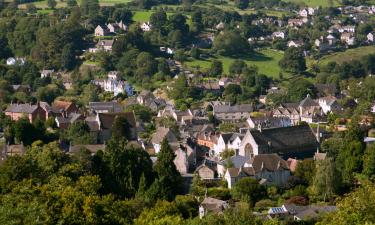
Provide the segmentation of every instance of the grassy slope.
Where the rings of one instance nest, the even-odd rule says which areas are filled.
[[[350,61],[354,59],[358,59],[357,60],[364,56],[372,53],[373,55],[375,52],[375,46],[366,46],[364,47],[360,47],[352,49],[347,50],[343,52],[339,52],[328,55],[321,58],[318,63],[321,65],[324,65],[328,63],[329,62],[333,62],[342,63],[346,61]]]
[[[241,58],[245,60],[248,65],[254,65],[259,68],[259,72],[271,77],[278,77],[280,71],[280,67],[278,65],[279,60],[283,57],[283,53],[279,51],[275,51],[270,49],[264,49],[257,53]],[[215,58],[211,58],[207,60],[196,60],[184,63],[188,66],[194,68],[198,67],[205,69],[209,68],[211,64],[211,61]],[[221,56],[217,56],[215,59],[222,61],[225,74],[229,72],[229,65],[236,59]]]
[[[327,0],[284,0],[282,1],[288,2],[292,2],[303,5],[304,4],[308,6],[315,7],[320,6],[324,7],[328,7],[329,5],[329,1]],[[332,0],[333,6],[338,6],[340,5],[340,1],[338,0]]]

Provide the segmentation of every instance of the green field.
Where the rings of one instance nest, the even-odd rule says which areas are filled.
[[[133,0],[99,0],[100,5],[103,6],[112,6],[116,4],[125,3],[131,2]],[[42,1],[38,1],[32,2],[36,7],[40,9],[44,9],[48,8],[47,1],[48,0],[44,0]],[[66,2],[59,1],[55,1],[57,2],[57,8],[61,8],[66,7]],[[20,3],[19,8],[24,9],[26,6],[26,4],[21,4]],[[80,0],[77,0],[78,4],[80,4]]]
[[[321,58],[318,63],[320,65],[325,65],[330,62],[335,62],[339,63],[339,64],[347,61],[351,61],[355,59],[358,60],[362,57],[368,55],[372,53],[373,55],[375,52],[375,46],[366,46],[364,47],[359,47],[354,49],[350,49],[343,52],[339,52],[328,55]]]
[[[340,5],[340,1],[338,0],[331,0],[331,4],[329,0],[284,0],[282,1],[288,2],[292,2],[297,4],[309,6],[314,7],[320,6],[325,7],[331,6],[329,5],[332,4],[332,6],[338,6]]]
[[[269,49],[264,49],[244,57],[241,59],[245,60],[248,65],[254,65],[259,68],[259,72],[266,75],[270,77],[278,77],[279,73],[281,70],[278,63],[283,56],[283,52]],[[228,73],[229,69],[229,65],[236,59],[228,57],[219,56],[206,60],[196,60],[187,62],[184,64],[191,68],[195,68],[208,69],[210,66],[213,59],[220,60],[223,64],[224,73]]]

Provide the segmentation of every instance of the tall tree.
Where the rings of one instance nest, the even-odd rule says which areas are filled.
[[[340,181],[339,176],[337,176],[338,172],[335,167],[335,165],[332,158],[327,158],[323,160],[318,160],[316,163],[316,170],[315,175],[312,182],[312,186],[310,188],[310,192],[315,198],[322,199],[324,202],[328,199],[332,199],[335,194],[337,194],[338,189],[340,186]]]
[[[222,62],[217,60],[213,60],[211,64],[211,66],[209,70],[209,74],[212,76],[218,76],[222,74],[223,70],[223,66]]]
[[[62,51],[61,58],[61,66],[65,69],[70,70],[74,68],[76,61],[75,55],[74,53],[74,49],[72,44],[68,44],[66,45],[65,45]]]
[[[306,70],[306,61],[303,54],[303,49],[299,48],[292,47],[290,48],[289,48],[285,51],[284,56],[280,61],[279,63],[281,67],[282,68],[286,71],[299,74]]]
[[[175,197],[175,195],[181,192],[182,184],[182,178],[175,165],[174,160],[176,156],[173,151],[166,138],[164,138],[162,142],[160,151],[157,156],[157,161],[154,166],[154,170],[157,174],[157,178],[154,183],[156,191],[158,188],[163,195],[164,196],[160,196],[162,199],[171,200]]]

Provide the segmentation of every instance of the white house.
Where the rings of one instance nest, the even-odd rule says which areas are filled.
[[[342,33],[346,32],[351,33],[355,33],[355,26],[347,25],[349,26],[339,26],[338,29],[339,32]]]
[[[352,33],[344,32],[346,33],[342,33],[341,36],[340,40],[346,43],[346,44],[350,46],[355,44],[355,37]]]
[[[24,65],[26,61],[26,59],[24,58],[15,57],[11,57],[6,60],[6,64],[9,66],[20,65]]]
[[[108,28],[107,27],[103,27],[99,25],[95,28],[94,35],[94,36],[98,37],[102,36],[106,36],[109,35],[110,32]]]
[[[151,22],[145,22],[140,25],[142,26],[140,26],[143,31],[146,32],[151,30],[152,26],[150,23]]]
[[[216,144],[214,144],[213,153],[212,155],[220,156],[220,155],[225,149],[229,149],[228,146],[229,141],[233,134],[234,133],[223,133],[222,135],[221,133]]]
[[[323,97],[318,99],[318,103],[319,105],[322,109],[324,113],[325,114],[326,114],[333,111],[338,111],[342,110],[342,107],[338,104],[337,99],[337,98],[333,96],[326,96],[328,97]]]
[[[374,41],[374,34],[371,32],[367,34],[367,40],[369,43],[373,43]]]
[[[279,39],[284,39],[285,37],[285,32],[279,31],[277,32],[273,32],[272,34],[272,38],[274,39],[281,38]]]
[[[299,16],[304,17],[308,17],[309,16],[309,12],[308,9],[305,8],[299,11]]]
[[[54,72],[54,70],[42,70],[41,72],[40,70],[41,78],[45,78],[51,76]]]

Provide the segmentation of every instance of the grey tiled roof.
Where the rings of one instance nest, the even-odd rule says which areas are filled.
[[[30,114],[34,112],[38,107],[38,105],[24,104],[10,104],[5,111],[5,112],[22,113]]]

